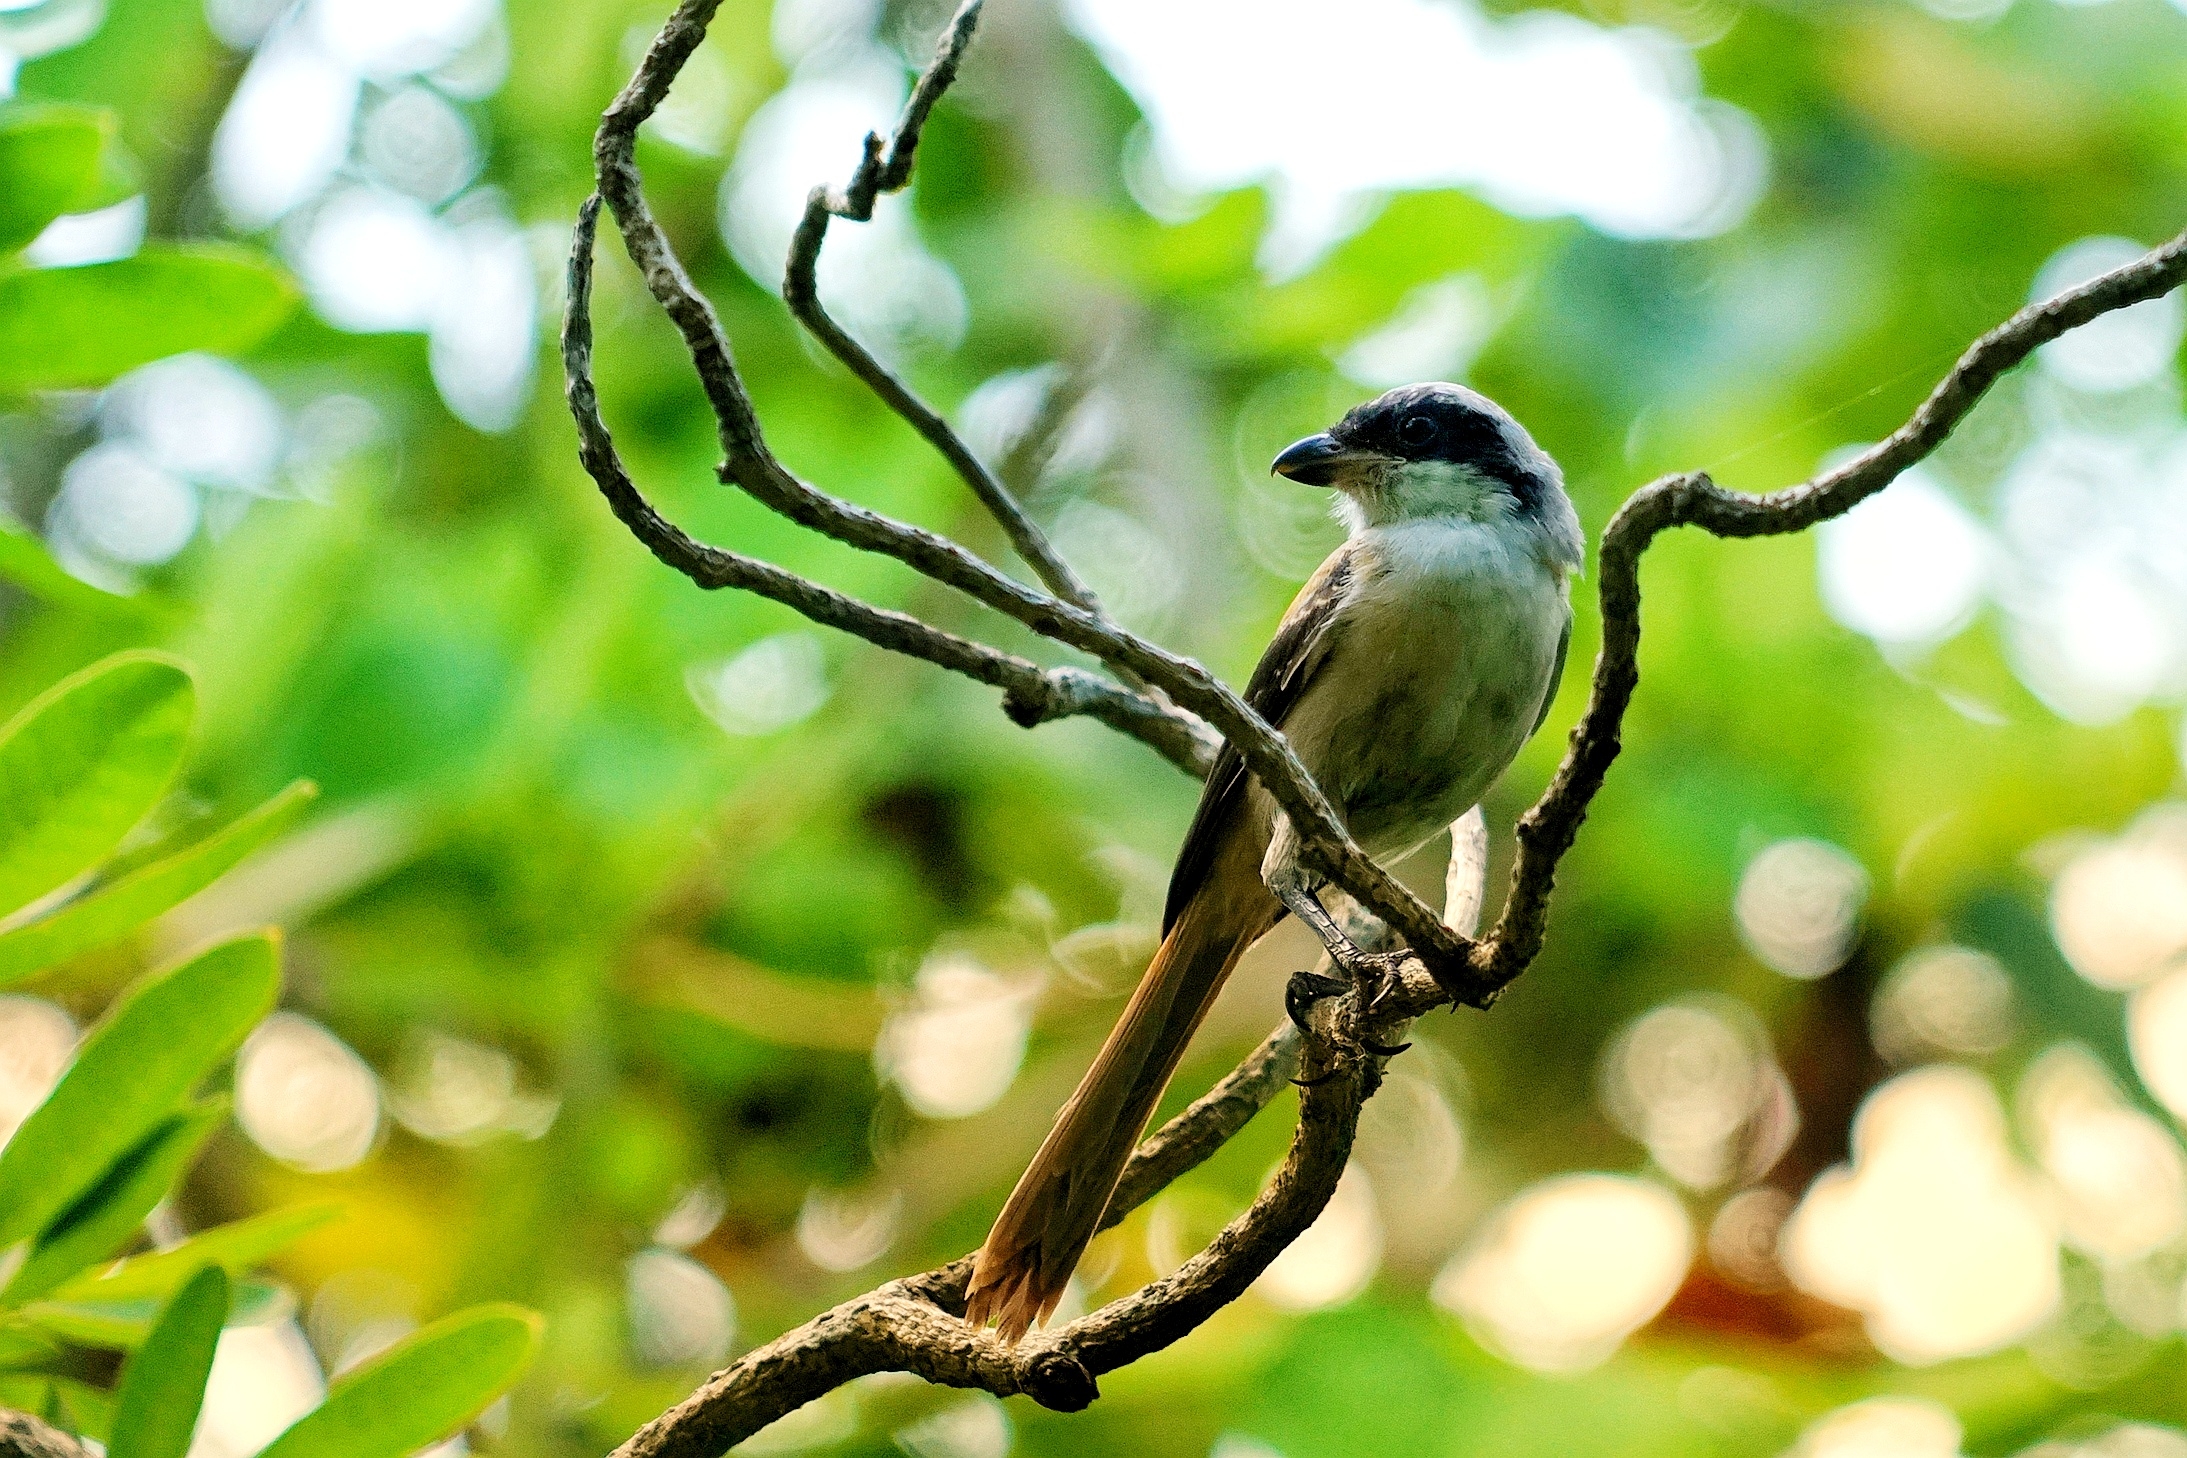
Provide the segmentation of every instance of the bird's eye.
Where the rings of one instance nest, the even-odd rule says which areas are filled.
[[[1412,446],[1421,446],[1432,440],[1438,431],[1435,422],[1425,415],[1414,415],[1404,420],[1399,429],[1399,436],[1403,443]]]

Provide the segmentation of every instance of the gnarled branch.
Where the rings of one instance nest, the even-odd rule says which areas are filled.
[[[632,79],[607,110],[594,144],[599,198],[607,205],[649,289],[681,333],[714,414],[724,454],[720,475],[790,521],[854,547],[887,555],[1064,646],[1091,655],[1118,674],[1135,676],[1166,696],[1186,732],[1201,738],[1200,719],[1233,744],[1297,827],[1307,861],[1399,932],[1412,952],[1449,979],[1463,978],[1473,946],[1357,847],[1287,741],[1205,668],[1123,629],[1102,613],[1018,582],[945,537],[857,506],[797,478],[770,451],[712,305],[694,287],[646,202],[635,158],[636,135],[704,34],[719,0],[684,0],[649,48]],[[620,469],[603,475],[608,439],[590,374],[588,202],[573,254],[563,337],[571,408],[591,412],[579,421],[581,434],[598,444],[582,457],[606,493],[635,499],[623,518],[649,520],[643,539],[662,557],[668,528]],[[915,88],[907,117],[923,118],[954,69],[958,52],[946,38],[937,59]],[[861,172],[877,190],[889,161],[870,138]],[[968,28],[981,0],[967,0],[950,34]],[[837,611],[829,625],[846,626],[863,619]],[[940,646],[926,641],[923,656],[939,662]],[[1150,725],[1143,717],[1116,714],[1142,729]],[[778,584],[777,600],[789,601],[787,584]]]
[[[1072,1410],[1094,1399],[1099,1376],[1178,1339],[1237,1296],[1324,1208],[1348,1159],[1361,1105],[1378,1084],[1381,1061],[1334,1050],[1397,1041],[1410,1020],[1454,1000],[1484,1007],[1534,960],[1543,942],[1556,872],[1619,750],[1623,718],[1638,683],[1641,558],[1661,531],[1690,524],[1723,538],[1790,533],[1843,513],[1935,450],[1994,382],[2038,347],[2101,314],[2163,295],[2187,278],[2187,233],[2132,264],[2021,312],[1971,346],[1903,428],[1853,461],[1798,486],[1761,497],[1723,491],[1702,474],[1670,475],[1634,493],[1604,530],[1598,576],[1603,632],[1586,706],[1545,794],[1519,821],[1513,878],[1492,933],[1475,939],[1486,844],[1477,814],[1456,828],[1443,918],[1362,855],[1285,740],[1216,678],[1112,621],[998,478],[930,406],[837,325],[818,304],[815,261],[832,217],[869,220],[876,197],[907,185],[921,128],[952,79],[972,36],[980,0],[959,10],[888,140],[872,134],[847,187],[812,193],[786,269],[785,300],[802,323],[947,460],[999,522],[1048,590],[1027,587],[944,537],[863,509],[796,478],[769,450],[713,308],[691,283],[647,207],[634,158],[636,133],[702,37],[719,0],[683,0],[605,116],[595,142],[599,192],[580,211],[571,263],[563,355],[582,459],[618,517],[657,557],[704,588],[734,586],[775,599],[822,623],[1003,689],[1005,712],[1022,725],[1083,713],[1148,744],[1191,773],[1204,774],[1218,735],[1234,745],[1295,824],[1310,863],[1351,896],[1346,927],[1366,947],[1406,949],[1393,988],[1370,1010],[1347,998],[1322,1010],[1341,1035],[1306,1047],[1288,1025],[1136,1152],[1104,1219],[1111,1225],[1230,1139],[1304,1065],[1300,1119],[1287,1157],[1270,1187],[1198,1256],[1135,1293],[1011,1350],[961,1322],[971,1257],[884,1285],[809,1321],[725,1369],[626,1443],[617,1458],[706,1458],[861,1374],[896,1370]],[[604,199],[651,292],[681,332],[716,418],[724,455],[720,476],[794,522],[855,547],[888,555],[1059,644],[1092,656],[1124,682],[1037,663],[833,591],[761,560],[694,541],[658,514],[625,472],[601,417],[591,374],[590,298],[594,228]]]

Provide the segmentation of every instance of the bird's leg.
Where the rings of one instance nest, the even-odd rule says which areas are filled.
[[[1262,869],[1263,881],[1286,909],[1308,926],[1323,944],[1333,964],[1349,978],[1348,982],[1313,971],[1302,971],[1294,976],[1286,992],[1286,1014],[1310,1037],[1318,1036],[1307,1020],[1313,1004],[1348,990],[1355,992],[1362,1015],[1379,1003],[1395,979],[1386,959],[1364,951],[1345,932],[1318,899],[1322,879],[1307,870],[1298,854],[1299,841],[1288,817],[1278,811]],[[1379,1056],[1392,1056],[1406,1045],[1387,1047],[1361,1041],[1358,1046]]]

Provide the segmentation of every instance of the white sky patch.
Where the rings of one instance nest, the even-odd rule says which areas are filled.
[[[456,58],[498,18],[498,0],[311,0],[308,13],[313,33],[328,54],[364,76],[383,81],[426,71]]]
[[[257,380],[231,362],[200,354],[183,354],[142,367],[116,383],[101,406],[102,423],[110,434],[129,436],[158,466],[198,485],[259,492],[269,486],[278,465],[284,440],[280,406]]]
[[[2038,357],[2044,369],[2076,388],[2094,393],[2115,392],[2148,382],[2173,369],[2187,323],[2187,303],[2175,292],[2100,316],[2041,348]],[[2142,244],[2120,237],[2086,237],[2058,251],[2039,270],[2030,293],[2031,303],[2045,300],[2141,257],[2148,250]]]
[[[449,265],[449,242],[437,219],[413,198],[374,187],[349,187],[329,199],[313,219],[297,262],[315,308],[334,327],[360,333],[421,330],[430,323]]]
[[[106,0],[12,0],[0,9],[0,98],[14,94],[17,70],[22,62],[75,46],[95,33],[107,16]]]
[[[1554,10],[1490,21],[1471,4],[1407,0],[1356,0],[1342,8],[1298,0],[1070,0],[1066,12],[1148,114],[1161,169],[1184,190],[1205,192],[1267,182],[1280,211],[1267,252],[1293,268],[1361,220],[1345,199],[1386,191],[1454,186],[1472,188],[1499,207],[1528,216],[1576,215],[1607,233],[1627,237],[1691,237],[1717,233],[1739,222],[1762,193],[1767,145],[1747,114],[1704,98],[1688,51],[1667,35],[1640,29],[1608,30]]]
[[[529,398],[534,372],[540,289],[529,248],[496,191],[472,185],[484,159],[472,121],[449,99],[477,100],[492,92],[506,74],[507,40],[499,0],[307,0],[281,20],[257,0],[208,0],[210,22],[233,45],[264,37],[215,135],[212,170],[215,194],[231,223],[249,231],[287,220],[280,242],[322,318],[350,332],[425,332],[434,384],[453,415],[483,432],[510,429]],[[368,81],[386,93],[359,118]]]
[[[1336,361],[1346,377],[1368,387],[1384,389],[1420,380],[1461,381],[1498,322],[1495,303],[1479,275],[1459,274],[1423,285],[1410,292],[1390,320],[1353,342]]]
[[[2187,498],[2187,434],[2174,423],[2167,434],[2138,431],[2097,433],[2067,429],[2048,430],[2022,452],[1996,490],[1999,537],[2008,554],[1996,594],[2008,613],[2008,650],[2017,673],[2036,695],[2064,718],[2090,724],[2112,723],[2151,698],[2175,694],[2187,685],[2187,538],[2173,527]]]
[[[301,26],[277,28],[253,58],[215,134],[211,171],[215,194],[230,220],[245,230],[265,227],[320,192],[346,158],[362,83],[356,73],[330,58]]]
[[[55,218],[25,250],[27,261],[42,267],[64,267],[111,261],[128,257],[136,253],[145,238],[147,205],[141,194],[102,209]]]
[[[1971,620],[1987,580],[1989,548],[1986,532],[1972,514],[1920,467],[1910,468],[1885,491],[1864,501],[1845,516],[1822,524],[1817,533],[1818,570],[1823,601],[1834,619],[1883,644],[1930,644],[1948,639]]]
[[[812,187],[841,184],[855,167],[868,131],[888,132],[905,95],[901,66],[876,49],[813,76],[802,74],[763,105],[746,124],[720,194],[720,226],[734,256],[752,278],[772,290],[781,283],[790,245]],[[952,346],[962,337],[968,309],[954,271],[927,253],[917,238],[904,198],[881,198],[871,223],[834,222],[817,269],[821,298],[842,324],[878,353],[893,354],[918,341]]]
[[[413,85],[397,91],[372,108],[363,125],[360,140],[361,160],[376,179],[429,205],[438,205],[455,196],[475,176],[480,160],[471,127],[460,111],[429,87]]]
[[[530,396],[535,358],[538,294],[530,251],[524,234],[489,195],[474,191],[459,208],[472,214],[448,229],[445,256],[449,267],[430,319],[429,363],[436,387],[452,413],[478,430],[495,433],[513,428]]]
[[[86,552],[127,568],[161,564],[181,551],[195,533],[199,516],[198,497],[187,484],[151,461],[131,442],[112,440],[91,447],[68,465],[62,476],[62,488],[49,510],[47,528],[56,552],[66,559]]]

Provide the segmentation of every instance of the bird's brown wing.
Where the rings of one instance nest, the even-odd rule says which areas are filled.
[[[1354,582],[1353,545],[1348,541],[1322,563],[1294,600],[1248,682],[1244,700],[1271,725],[1281,730],[1287,715],[1326,656],[1329,645],[1327,629]],[[1220,751],[1176,861],[1168,893],[1163,928],[1166,936],[1207,874],[1217,848],[1221,828],[1243,799],[1248,773],[1239,752],[1227,741]]]

